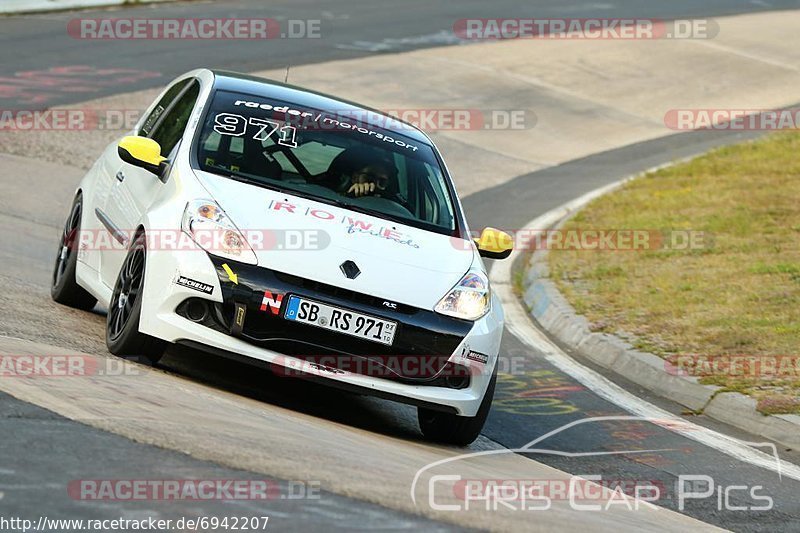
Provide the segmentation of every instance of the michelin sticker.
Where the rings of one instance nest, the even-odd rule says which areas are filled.
[[[195,280],[189,278],[185,276],[179,275],[178,276],[175,281],[176,284],[185,287],[207,294],[212,294],[214,289],[213,285],[208,284]]]

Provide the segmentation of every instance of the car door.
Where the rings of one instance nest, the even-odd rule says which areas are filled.
[[[115,153],[117,170],[106,202],[98,216],[120,246],[103,254],[101,260],[101,276],[106,286],[113,287],[130,238],[163,185],[160,178],[147,170],[123,162]],[[168,91],[142,124],[138,134],[155,140],[161,147],[161,155],[169,159],[174,157],[199,95],[200,85],[197,80],[189,79],[178,82]]]

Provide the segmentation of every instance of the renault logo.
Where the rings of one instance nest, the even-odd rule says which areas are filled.
[[[361,272],[357,265],[351,260],[347,260],[340,265],[340,269],[345,276],[350,279],[355,279]]]

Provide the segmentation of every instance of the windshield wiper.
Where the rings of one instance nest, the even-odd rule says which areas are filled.
[[[331,205],[341,205],[336,200],[304,191],[291,187],[282,187],[278,185],[266,182],[256,179],[244,174],[235,172],[225,169],[227,177],[241,182],[255,185],[279,192],[291,194],[310,199]]]
[[[357,212],[393,221],[404,225],[409,224],[409,219],[390,214],[380,211],[364,207],[348,202],[336,201],[337,205]]]
[[[280,192],[285,192],[279,187],[248,176],[244,174],[235,172],[225,169],[225,172],[228,178],[238,181],[262,187]]]

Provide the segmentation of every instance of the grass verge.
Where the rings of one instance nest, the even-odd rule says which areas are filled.
[[[702,377],[702,382],[754,396],[762,413],[800,413],[800,132],[777,133],[758,141],[720,149],[693,160],[645,176],[591,203],[565,225],[563,233],[597,230],[646,230],[649,237],[644,249],[624,251],[617,250],[553,249],[549,256],[551,276],[579,314],[586,315],[595,330],[623,336],[636,347],[672,360],[690,361],[683,368]],[[693,239],[693,245],[685,246],[687,238]]]

